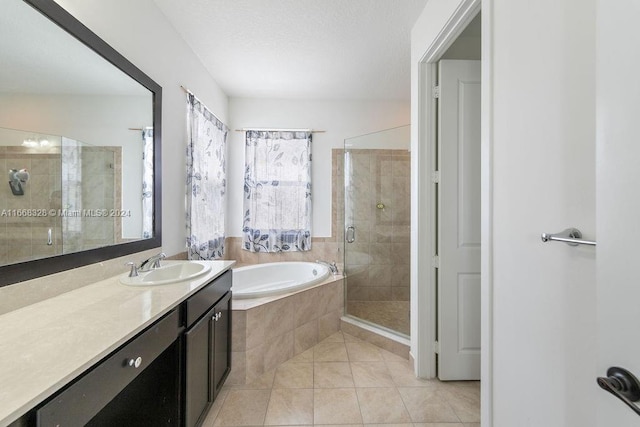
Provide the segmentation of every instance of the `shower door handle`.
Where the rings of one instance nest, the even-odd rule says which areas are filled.
[[[356,237],[355,236],[355,227],[353,226],[349,226],[348,228],[347,226],[347,231],[345,236],[347,243],[351,243],[355,242]]]

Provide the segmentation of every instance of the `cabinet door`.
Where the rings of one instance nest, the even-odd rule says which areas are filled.
[[[213,313],[213,309],[206,315],[187,332],[185,333],[186,351],[185,384],[185,424],[190,427],[196,425],[201,415],[208,405],[212,398],[209,385],[211,376],[210,367],[210,320]]]
[[[220,390],[231,368],[230,352],[231,348],[231,292],[228,292],[214,307],[215,314],[212,326],[212,334],[211,341],[213,344],[212,377],[212,391],[214,400]]]

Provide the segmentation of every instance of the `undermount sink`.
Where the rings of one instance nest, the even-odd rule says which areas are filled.
[[[127,273],[119,278],[122,284],[133,286],[148,286],[169,284],[193,279],[210,271],[211,267],[207,265],[199,263],[185,261],[165,266],[146,272],[140,272],[138,276],[134,277],[129,277]]]

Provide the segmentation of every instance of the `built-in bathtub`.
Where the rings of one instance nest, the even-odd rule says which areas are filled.
[[[344,287],[342,275],[331,275],[326,266],[311,262],[279,262],[245,266],[233,269],[232,306],[232,369],[226,384],[243,384],[250,383],[282,363],[303,353],[322,340],[338,331],[344,310]]]
[[[330,274],[328,267],[324,265],[312,262],[275,262],[251,265],[233,269],[233,283],[232,294],[234,299],[244,299],[280,295],[308,288],[325,280]]]

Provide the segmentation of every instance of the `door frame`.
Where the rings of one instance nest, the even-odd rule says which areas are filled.
[[[435,185],[432,181],[432,173],[436,164],[437,130],[437,112],[436,101],[432,95],[432,88],[437,80],[437,62],[480,10],[482,10],[481,49],[482,88],[481,115],[481,271],[481,360],[481,391],[482,395],[481,410],[482,425],[492,426],[492,333],[493,329],[492,302],[493,297],[492,284],[492,182],[492,44],[492,0],[460,0],[458,6],[449,13],[441,28],[435,29],[434,35],[427,43],[417,64],[418,93],[411,94],[417,98],[417,113],[412,116],[418,118],[412,137],[412,152],[416,154],[412,162],[414,198],[412,204],[412,302],[412,311],[416,313],[411,335],[416,376],[426,378],[434,378],[436,374],[435,342],[437,321],[436,316],[436,275],[431,261],[437,250],[437,226],[434,214],[437,210]]]

